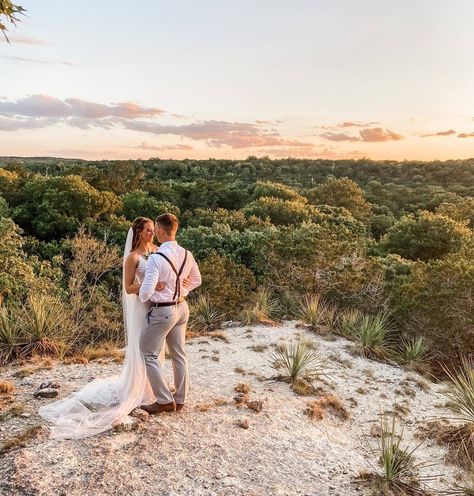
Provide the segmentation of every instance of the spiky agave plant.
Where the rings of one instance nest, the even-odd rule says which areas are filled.
[[[324,331],[331,330],[335,327],[336,307],[323,300],[319,294],[308,294],[304,296],[300,306],[299,317],[311,330],[322,330]]]
[[[391,349],[390,340],[393,329],[387,314],[382,312],[374,315],[364,315],[359,322],[354,336],[358,347],[363,354],[367,357],[381,359],[386,358]]]
[[[271,354],[269,360],[272,367],[279,372],[279,379],[284,381],[289,382],[293,385],[300,383],[310,383],[324,374],[324,367],[319,352],[311,341],[303,338],[299,338],[291,341],[287,344],[280,344]]]
[[[460,437],[471,446],[465,446],[472,449],[474,446],[474,440],[472,439],[474,435],[474,365],[467,357],[462,357],[461,362],[461,367],[456,370],[445,368],[449,383],[444,392],[448,404],[450,409],[454,414],[453,419],[461,424],[459,431],[465,433]]]
[[[297,316],[298,312],[298,304],[296,299],[293,294],[286,290],[278,294],[278,317],[285,319],[291,319]]]
[[[18,349],[22,344],[19,327],[15,324],[16,320],[8,309],[4,307],[0,307],[0,364],[6,363],[16,356]]]
[[[353,339],[357,331],[359,322],[362,318],[362,312],[357,309],[350,309],[342,311],[339,315],[338,320],[338,330],[340,334],[349,339]]]
[[[412,368],[418,368],[428,363],[432,355],[428,341],[424,337],[420,336],[418,337],[402,338],[399,350],[397,354],[401,362],[405,365]]]
[[[247,325],[262,323],[265,324],[273,324],[276,322],[272,319],[277,315],[279,308],[278,303],[270,289],[266,287],[258,288],[253,305],[245,310],[243,314],[244,320]]]
[[[216,309],[205,295],[200,295],[191,307],[190,327],[200,333],[212,331],[222,322],[225,316]]]
[[[21,346],[19,350],[19,356],[23,357],[30,356],[36,353],[43,354],[58,355],[58,347],[56,339],[64,322],[64,312],[59,302],[51,298],[35,295],[29,297],[27,303],[23,308],[21,323],[24,329],[25,334],[28,339],[28,343]]]
[[[398,430],[396,422],[396,414],[392,413],[389,418],[386,412],[380,415],[380,424],[381,434],[376,446],[371,446],[370,449],[381,470],[376,470],[375,479],[382,487],[387,488],[396,494],[413,495],[421,495],[426,494],[421,484],[431,479],[428,477],[421,478],[419,472],[421,468],[433,465],[429,462],[416,463],[414,454],[421,444],[421,443],[412,448],[402,446],[403,438],[403,429]]]

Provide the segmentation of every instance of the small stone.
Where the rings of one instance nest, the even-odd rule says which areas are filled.
[[[150,419],[150,414],[144,410],[139,408],[135,408],[130,414],[130,416],[139,420],[143,422],[145,422]]]
[[[115,425],[114,426],[114,430],[117,432],[127,432],[132,431],[138,429],[140,422],[137,418],[132,417],[128,415],[119,423]]]
[[[376,424],[374,424],[371,426],[370,435],[373,437],[381,437],[382,433],[382,430],[380,426]]]
[[[250,424],[248,419],[239,419],[238,421],[237,419],[236,425],[244,429],[249,429]]]
[[[34,397],[37,398],[54,398],[59,395],[58,394],[58,390],[57,389],[49,388],[43,388],[45,389],[40,389],[34,393]]]
[[[27,418],[31,417],[31,413],[30,413],[24,412],[26,413],[22,413],[20,416],[23,418]]]
[[[234,396],[234,401],[239,405],[246,403],[248,400],[249,399],[247,394],[241,393],[239,393]]]
[[[41,384],[38,389],[40,390],[45,389],[58,389],[61,387],[59,383],[51,381],[46,381]]]
[[[253,400],[255,401],[251,401],[247,402],[247,407],[252,410],[258,413],[259,412],[262,410],[263,406],[263,402],[258,400]]]

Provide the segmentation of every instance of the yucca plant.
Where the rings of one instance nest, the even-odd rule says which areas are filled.
[[[11,311],[4,307],[0,307],[0,364],[6,363],[15,357],[19,348],[22,344],[19,328],[16,324],[16,320],[12,315]]]
[[[420,337],[404,338],[401,341],[397,356],[403,364],[411,368],[419,368],[428,363],[432,355],[428,341],[421,336]]]
[[[311,330],[322,330],[324,331],[331,330],[335,327],[336,307],[323,300],[318,294],[309,294],[304,296],[300,306],[299,317]]]
[[[289,343],[280,345],[271,353],[269,360],[272,367],[279,372],[278,379],[289,382],[293,385],[300,383],[307,383],[311,384],[312,381],[323,375],[323,364],[319,352],[311,341],[300,337],[299,339],[293,340]]]
[[[396,414],[392,413],[390,417],[385,413],[380,416],[380,438],[377,442],[377,446],[370,446],[371,453],[377,461],[382,470],[377,470],[375,478],[382,487],[396,494],[413,495],[419,495],[426,494],[421,486],[421,482],[429,481],[429,477],[420,478],[419,472],[422,467],[433,465],[429,463],[416,463],[414,454],[421,444],[419,444],[412,448],[402,446],[403,436],[403,429],[398,430],[396,422]]]
[[[381,359],[386,358],[391,349],[389,341],[393,331],[387,314],[383,313],[372,315],[365,315],[361,318],[354,336],[358,347],[363,354],[367,357]]]
[[[215,308],[205,295],[200,295],[191,307],[191,312],[190,325],[192,329],[200,333],[212,331],[221,323],[225,316]]]
[[[339,315],[338,320],[338,330],[340,334],[349,339],[353,339],[357,331],[358,327],[363,315],[361,311],[357,309],[350,309],[342,311]]]
[[[29,296],[27,304],[22,307],[21,324],[28,340],[28,343],[21,346],[19,350],[19,356],[23,357],[30,356],[36,353],[41,354],[45,354],[58,355],[58,348],[56,339],[60,334],[65,318],[62,306],[54,299],[43,296]]]
[[[457,370],[452,370],[445,367],[445,371],[448,377],[449,384],[444,393],[448,403],[449,407],[454,414],[454,420],[464,423],[474,434],[474,365],[467,357],[462,357],[461,362],[461,367]]]
[[[277,315],[279,308],[278,303],[269,288],[264,287],[258,289],[255,298],[253,305],[245,310],[244,309],[243,316],[244,320],[247,325],[262,323],[265,324],[273,324],[276,322],[272,319]]]
[[[286,290],[278,294],[278,316],[285,319],[291,319],[297,316],[298,312],[298,304],[295,298],[290,292]]]

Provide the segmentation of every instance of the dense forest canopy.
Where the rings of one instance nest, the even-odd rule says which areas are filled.
[[[105,270],[94,281],[93,268],[82,266],[84,287],[75,287],[77,262],[91,246],[103,257],[119,253],[132,220],[140,215],[152,218],[165,211],[175,212],[181,219],[180,242],[193,251],[204,269],[204,283],[201,290],[227,318],[236,318],[260,286],[270,290],[288,317],[303,295],[316,292],[340,308],[357,309],[366,313],[388,312],[400,335],[423,336],[438,350],[451,356],[474,351],[473,305],[474,257],[474,159],[441,162],[349,160],[338,161],[249,157],[245,160],[164,160],[90,161],[69,159],[0,157],[0,216],[2,235],[0,291],[5,308],[22,304],[34,286],[63,302],[72,297],[81,309],[81,327],[89,330],[77,341],[88,342],[100,335],[108,339],[106,327],[119,335],[119,263],[102,261]]]

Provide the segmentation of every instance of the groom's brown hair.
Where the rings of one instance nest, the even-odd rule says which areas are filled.
[[[160,214],[155,220],[155,223],[160,225],[165,231],[169,235],[173,235],[177,230],[179,225],[179,221],[175,215],[171,213]]]

